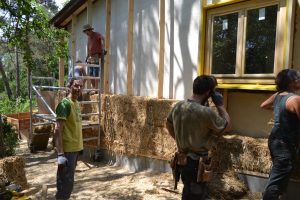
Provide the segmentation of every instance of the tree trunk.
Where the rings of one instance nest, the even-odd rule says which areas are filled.
[[[20,95],[20,72],[19,59],[17,47],[15,47],[15,58],[16,64],[15,62],[16,66],[15,64],[16,70],[16,97],[19,97]]]
[[[3,158],[5,154],[4,149],[4,137],[3,130],[2,117],[0,113],[0,158]]]
[[[10,88],[9,83],[7,78],[3,67],[2,59],[0,56],[0,72],[2,76],[2,79],[4,83],[5,88],[9,99],[13,98],[12,97],[12,93]]]

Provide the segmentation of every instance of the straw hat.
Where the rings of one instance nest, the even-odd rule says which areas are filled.
[[[89,24],[87,24],[83,26],[83,32],[87,31],[88,30],[93,30],[93,27]]]

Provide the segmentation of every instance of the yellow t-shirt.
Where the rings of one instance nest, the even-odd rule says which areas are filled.
[[[66,97],[59,103],[56,109],[56,113],[57,115],[56,119],[60,119],[65,120],[62,136],[62,138],[63,148],[64,152],[73,152],[80,151],[83,149],[82,128],[82,122],[80,114],[80,109],[79,105],[77,101],[72,101],[70,98]]]

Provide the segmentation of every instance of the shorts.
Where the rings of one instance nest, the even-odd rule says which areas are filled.
[[[89,67],[88,72],[89,72],[89,76],[98,77],[99,75],[99,68],[97,67]]]
[[[76,68],[74,71],[74,77],[78,77],[83,76],[83,75],[80,69]]]

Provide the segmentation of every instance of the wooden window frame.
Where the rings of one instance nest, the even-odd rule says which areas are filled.
[[[238,14],[238,24],[236,56],[236,65],[235,74],[212,74],[217,78],[219,83],[226,83],[224,84],[233,83],[238,83],[245,84],[243,83],[260,84],[274,84],[274,78],[279,71],[287,67],[285,60],[286,52],[286,46],[287,18],[288,18],[287,11],[287,4],[286,0],[267,0],[263,1],[259,0],[249,0],[251,1],[246,1],[234,3],[229,5],[215,6],[208,6],[206,13],[206,20],[203,22],[206,23],[205,30],[206,37],[205,40],[204,66],[203,69],[204,74],[211,74],[212,66],[211,67],[212,59],[212,36],[213,32],[212,28],[213,24],[213,16],[219,16],[237,12]],[[247,16],[246,14],[248,10],[255,9],[262,7],[270,6],[273,5],[278,5],[277,17],[276,34],[275,42],[274,61],[274,66],[273,73],[267,74],[244,74],[245,66],[245,48],[244,46],[246,38],[246,30]]]

